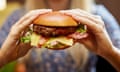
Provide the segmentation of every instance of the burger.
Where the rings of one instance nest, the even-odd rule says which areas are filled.
[[[59,50],[67,48],[75,44],[76,41],[75,40],[72,36],[77,37],[75,36],[80,37],[82,37],[83,34],[86,33],[86,26],[81,24],[72,18],[72,17],[62,13],[58,12],[48,12],[50,13],[46,13],[41,15],[34,20],[32,26],[30,28],[29,33],[28,33],[23,37],[21,39],[22,42],[31,42],[31,45],[37,47],[42,48],[46,48],[55,50]]]

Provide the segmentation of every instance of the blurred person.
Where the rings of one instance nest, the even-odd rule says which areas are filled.
[[[95,15],[93,15],[82,10],[78,9],[71,9],[73,10],[69,10],[59,11],[61,12],[68,15],[72,17],[77,21],[82,23],[82,24],[86,25],[88,30],[90,30],[86,33],[88,34],[87,36],[82,38],[82,39],[78,37],[72,36],[71,37],[77,40],[77,42],[84,44],[87,48],[88,49],[98,55],[104,58],[105,59],[115,67],[118,72],[120,71],[119,66],[120,68],[120,49],[116,48],[112,43],[109,37],[105,28],[103,20],[99,16]],[[25,43],[19,42],[18,44],[19,39],[21,38],[21,34],[30,26],[31,23],[32,25],[33,20],[41,14],[48,12],[52,11],[51,10],[47,10],[43,9],[45,10],[35,10],[30,12],[24,16],[12,26],[7,38],[6,39],[2,46],[0,50],[0,67],[1,67],[6,64],[17,59],[18,58],[24,56],[28,51],[28,50],[32,48],[29,43]],[[17,68],[16,72],[26,72],[26,68],[23,62],[18,64],[19,67],[16,66]],[[10,58],[8,57],[11,56]]]
[[[38,9],[51,8],[55,11],[56,10],[70,9],[79,8],[85,10],[94,14],[101,15],[105,23],[106,27],[107,30],[112,40],[115,45],[115,46],[119,47],[119,41],[120,37],[118,37],[119,31],[119,27],[117,23],[113,17],[107,10],[104,6],[100,5],[95,5],[93,0],[60,0],[36,0],[38,1],[30,0],[26,0],[25,3],[24,7],[13,12],[11,16],[9,16],[7,20],[3,26],[0,31],[1,36],[0,37],[0,43],[1,45],[5,38],[8,34],[10,27],[17,21],[27,12],[31,10]],[[81,69],[82,71],[83,64],[84,66],[86,62],[88,57],[88,52],[84,47],[84,46],[80,44],[77,44],[71,48],[69,48],[65,50],[57,51],[53,51],[45,49],[39,50],[41,49],[35,49],[31,50],[31,52],[27,55],[25,59],[26,63],[26,67],[29,72],[31,71],[31,72],[35,71],[39,71],[41,66],[48,65],[48,66],[52,64],[55,67],[51,67],[51,69],[57,69],[58,67],[65,66],[63,69],[68,69],[68,71],[66,72],[72,71],[76,71],[77,69]],[[92,66],[88,66],[91,67],[91,70],[89,71],[94,70],[94,66],[96,58],[95,60],[91,54],[90,58],[90,62]],[[49,58],[48,60],[46,57],[46,55],[49,55],[49,57],[53,57],[53,59]],[[54,60],[57,60],[58,58],[59,62],[59,63],[54,63]],[[64,63],[62,63],[59,61],[63,61],[62,60],[66,62]],[[68,66],[66,66],[64,65],[66,64],[65,63],[70,65]],[[56,52],[59,56],[55,56]],[[74,65],[75,67],[75,68],[73,67]],[[110,20],[107,19],[109,18]],[[74,52],[73,50],[74,47]],[[44,64],[41,64],[42,63]]]

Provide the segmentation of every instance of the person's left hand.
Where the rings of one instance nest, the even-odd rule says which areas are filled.
[[[35,10],[31,11],[24,16],[17,22],[13,25],[11,29],[9,34],[8,35],[8,36],[2,46],[2,47],[1,51],[0,49],[2,58],[4,60],[4,64],[17,59],[18,58],[23,56],[28,52],[31,47],[30,43],[22,43],[20,42],[20,38],[25,30],[29,27],[30,24],[32,24],[32,21],[36,18],[41,14],[48,12],[50,12],[53,10],[49,9],[42,9],[40,10]]]

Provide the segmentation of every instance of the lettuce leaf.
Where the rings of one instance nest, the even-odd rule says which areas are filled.
[[[25,37],[21,37],[20,40],[22,43],[29,43],[31,40],[31,36],[23,36]]]
[[[86,31],[86,26],[82,24],[81,23],[77,29],[77,32],[81,33],[85,33],[87,30]]]
[[[31,35],[33,31],[30,29],[28,29],[28,32],[24,35],[26,36],[21,37],[20,40],[22,43],[27,43],[31,42]]]

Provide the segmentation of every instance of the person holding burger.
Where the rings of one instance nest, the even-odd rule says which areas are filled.
[[[71,37],[77,40],[77,41],[83,44],[91,51],[104,58],[114,66],[118,72],[120,71],[120,50],[115,47],[112,43],[106,31],[104,26],[104,22],[102,20],[99,16],[92,15],[82,10],[78,9],[74,9],[72,10],[60,11],[60,13],[70,16],[78,22],[82,23],[82,24],[87,26],[87,33],[88,35],[84,37],[81,38],[73,36]],[[52,11],[50,10],[37,10],[30,12],[24,16],[17,22],[13,25],[9,34],[2,46],[2,49],[0,51],[0,67],[1,67],[9,62],[13,61],[19,58],[20,57],[25,55],[31,47],[32,46],[28,43],[19,43],[20,37],[21,39],[21,33],[22,35],[24,30],[25,31],[32,23],[36,18],[42,14],[47,13]],[[104,45],[101,45],[102,44]]]
[[[21,36],[20,41],[23,43],[27,43],[31,42],[32,47],[40,47],[38,48],[32,48],[30,52],[21,60],[19,61],[23,61],[28,72],[32,72],[42,70],[42,69],[47,70],[56,70],[52,72],[58,72],[58,69],[60,69],[60,71],[64,72],[63,70],[67,70],[65,72],[82,70],[86,70],[88,69],[84,69],[84,67],[87,61],[89,56],[91,56],[86,48],[81,44],[75,42],[78,42],[76,38],[86,37],[89,34],[86,34],[86,29],[87,31],[86,24],[85,26],[80,22],[76,20],[70,15],[53,12],[54,13],[50,12],[52,13],[48,13],[40,15],[40,18],[38,15],[38,19],[33,20],[32,24],[31,25],[29,30],[28,28],[28,33],[26,33],[22,38]],[[118,35],[119,34],[118,28],[116,28],[117,24],[114,21],[108,11],[107,13],[106,10],[103,6],[93,5],[94,1],[95,0],[36,0],[38,1],[30,0],[25,0],[25,5],[23,5],[24,7],[20,9],[15,11],[8,19],[5,23],[0,32],[1,36],[0,37],[0,45],[5,39],[5,38],[9,32],[10,27],[18,21],[23,15],[31,10],[38,9],[50,8],[51,9],[54,11],[64,10],[69,9],[79,8],[95,14],[101,15],[105,23],[106,28],[109,29],[110,27],[110,32],[108,29],[108,32],[113,41],[114,41],[115,46],[119,47],[119,37],[116,38],[116,31]],[[88,60],[92,62],[93,63],[88,63],[90,66],[87,66],[93,70],[93,66],[95,62],[93,56],[92,59],[90,58],[92,60]],[[61,21],[59,22],[58,17],[61,18],[62,18],[61,15],[65,17],[64,18],[67,20],[62,19],[63,21],[66,21],[66,23],[60,23]],[[59,47],[59,50],[50,50],[53,49],[58,49]],[[108,20],[108,18],[111,18],[111,20]],[[68,20],[72,22],[69,23]],[[53,23],[52,21],[51,21],[48,20],[53,20]],[[114,40],[118,39],[115,42]],[[53,14],[57,14],[57,15],[57,18],[56,15]],[[114,26],[111,25],[115,24],[114,25]],[[90,64],[91,64],[93,65],[91,66]],[[94,7],[95,9],[92,8]],[[51,17],[46,17],[49,16]],[[56,22],[54,22],[55,21],[56,19]],[[68,49],[63,49],[66,48]],[[112,29],[112,33],[111,31]]]

